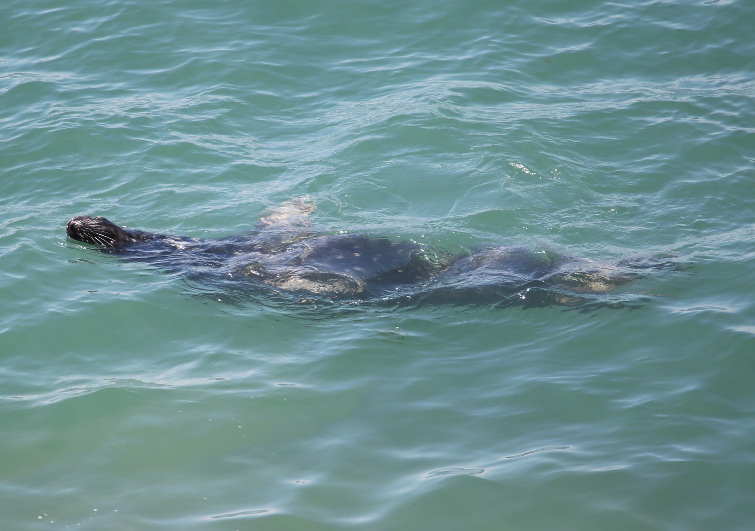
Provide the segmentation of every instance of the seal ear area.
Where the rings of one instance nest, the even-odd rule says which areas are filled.
[[[148,238],[141,237],[141,233],[125,229],[100,216],[95,217],[85,216],[77,216],[68,221],[66,228],[67,235],[72,239],[86,243],[108,248],[113,248],[128,245]]]

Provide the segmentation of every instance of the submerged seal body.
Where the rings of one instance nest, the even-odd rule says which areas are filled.
[[[605,293],[636,278],[636,264],[629,263],[606,266],[545,251],[537,252],[519,247],[496,247],[458,256],[436,253],[413,241],[401,241],[365,234],[321,234],[311,231],[307,217],[316,207],[303,198],[288,202],[262,216],[256,230],[241,235],[216,239],[201,239],[157,234],[119,226],[103,217],[77,216],[67,222],[66,231],[69,237],[132,261],[144,261],[164,269],[178,272],[195,281],[219,280],[263,286],[284,292],[327,297],[380,298],[416,297],[438,300],[523,299],[533,290],[551,294],[541,302],[572,304],[584,293]]]
[[[295,200],[284,204],[263,216],[256,231],[237,236],[217,239],[198,239],[151,233],[119,226],[104,217],[77,216],[66,224],[66,232],[72,239],[97,246],[101,250],[134,261],[146,261],[165,269],[182,271],[195,280],[213,276],[227,280],[249,280],[286,291],[297,291],[334,296],[384,291],[379,289],[389,284],[408,284],[430,278],[437,269],[424,256],[422,247],[417,243],[359,234],[317,234],[310,231],[305,216],[314,210],[313,204],[301,200]]]

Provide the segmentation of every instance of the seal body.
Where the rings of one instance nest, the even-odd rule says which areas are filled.
[[[198,282],[221,282],[227,285],[262,286],[282,292],[329,298],[382,299],[415,298],[444,301],[535,300],[534,294],[549,294],[541,303],[573,304],[581,294],[607,292],[636,278],[637,260],[605,265],[573,258],[549,251],[535,251],[521,247],[493,247],[466,254],[452,255],[431,251],[416,242],[358,233],[319,234],[311,230],[307,217],[315,207],[304,198],[285,203],[262,216],[255,230],[241,235],[216,239],[201,239],[152,233],[119,226],[103,217],[78,216],[67,222],[66,231],[70,238],[95,246],[103,252],[117,255],[126,260],[146,262],[166,270],[176,272]]]

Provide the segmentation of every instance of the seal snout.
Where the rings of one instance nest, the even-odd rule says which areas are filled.
[[[93,232],[97,232],[99,228],[105,227],[109,225],[114,225],[110,221],[103,217],[77,216],[68,221],[66,228],[67,235],[72,238],[81,241],[87,241],[87,235],[91,235]]]
[[[68,236],[74,239],[81,240],[80,234],[82,227],[85,226],[86,222],[91,219],[89,216],[77,216],[68,221],[66,227],[66,232]]]

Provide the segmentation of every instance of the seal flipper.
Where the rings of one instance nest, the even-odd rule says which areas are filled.
[[[258,250],[268,253],[283,252],[289,245],[313,236],[309,229],[310,223],[307,217],[316,210],[316,206],[310,196],[303,196],[283,203],[278,207],[265,211],[260,219],[255,236],[255,246]]]
[[[311,196],[308,195],[288,201],[275,208],[267,210],[260,219],[260,221],[264,228],[282,224],[290,224],[298,222],[308,226],[307,216],[316,211],[316,205]]]

